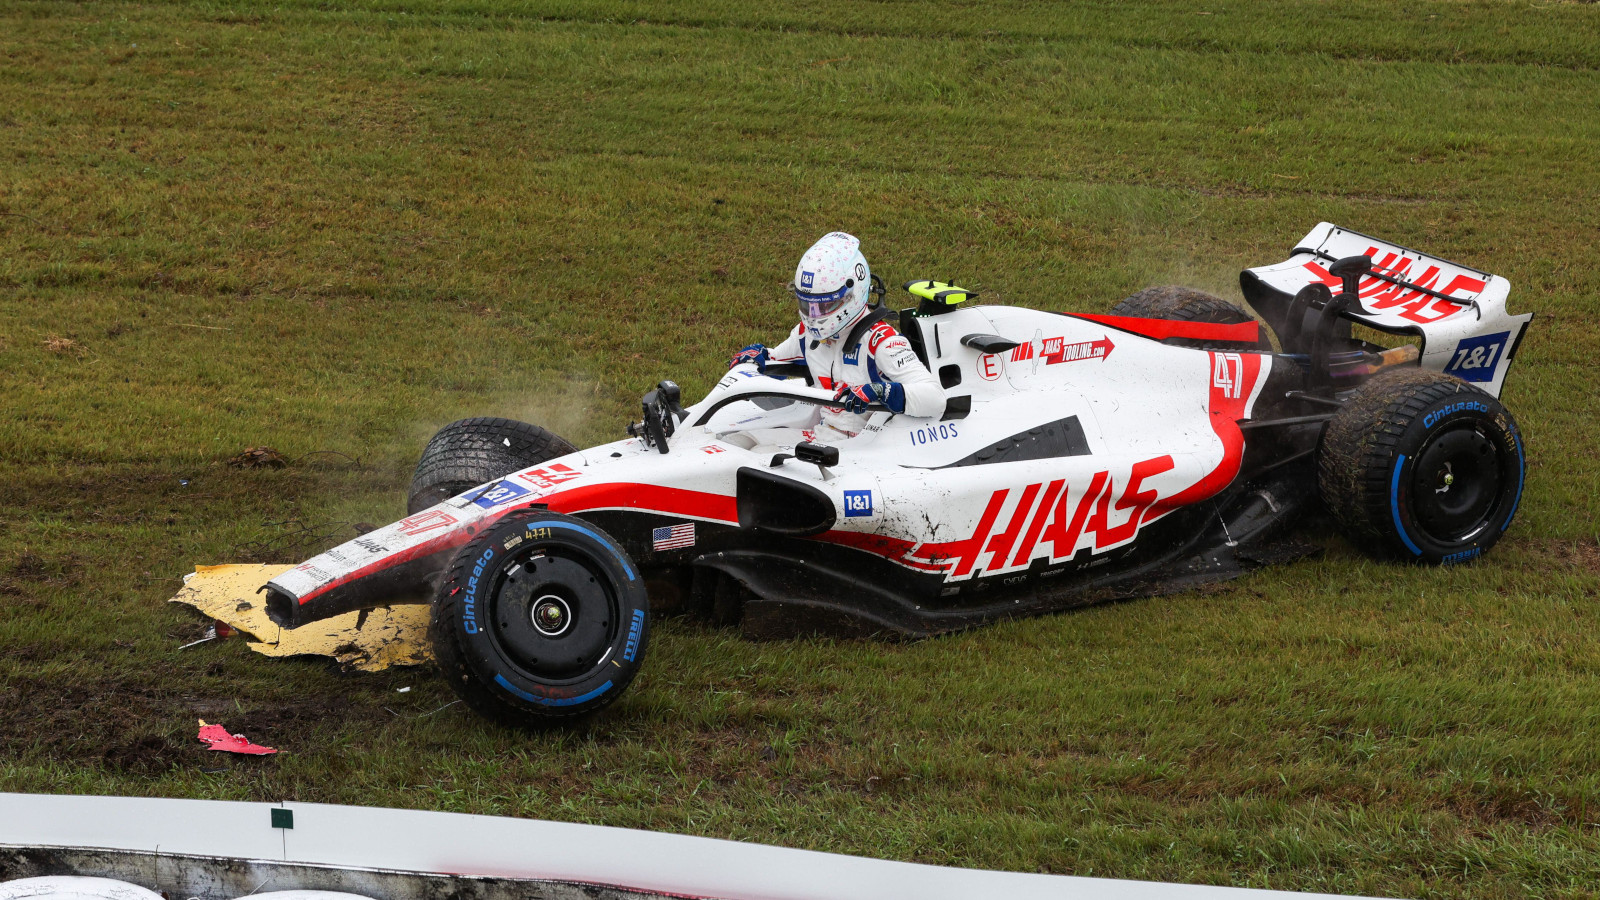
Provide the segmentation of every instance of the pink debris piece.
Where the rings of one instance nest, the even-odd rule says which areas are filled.
[[[209,744],[211,750],[253,755],[276,754],[276,749],[250,743],[242,734],[231,734],[221,724],[209,724],[200,719],[198,739]]]

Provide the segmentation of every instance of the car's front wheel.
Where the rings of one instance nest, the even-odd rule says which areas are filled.
[[[527,727],[549,725],[597,711],[615,700],[632,680],[644,659],[650,612],[642,575],[624,550],[609,535],[582,519],[543,511],[509,515],[463,547],[448,566],[433,605],[431,635],[436,658],[452,688],[473,710],[503,723]]]
[[[1329,509],[1361,548],[1373,555],[1436,564],[1469,561],[1491,548],[1511,523],[1521,498],[1525,464],[1520,432],[1513,417],[1496,398],[1453,376],[1411,367],[1380,375],[1360,386],[1328,424],[1317,450],[1320,492]]]

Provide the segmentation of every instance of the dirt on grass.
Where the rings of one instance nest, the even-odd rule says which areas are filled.
[[[380,722],[390,717],[379,707],[359,703],[340,693],[331,693],[294,702],[241,706],[231,695],[154,687],[144,678],[109,676],[71,680],[25,677],[14,680],[0,694],[0,755],[43,755],[56,762],[101,763],[118,771],[144,775],[157,775],[179,767],[215,768],[224,755],[212,752],[196,738],[199,720],[224,723],[231,731],[241,731],[258,744],[291,746],[304,741],[307,731],[322,723]],[[222,663],[215,663],[205,671],[208,676],[221,675]]]

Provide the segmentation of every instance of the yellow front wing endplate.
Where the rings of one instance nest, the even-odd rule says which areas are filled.
[[[350,669],[372,672],[398,665],[420,665],[432,659],[427,634],[430,608],[425,604],[408,604],[377,608],[366,613],[353,612],[290,630],[282,629],[266,616],[265,595],[257,592],[261,586],[292,565],[233,565],[197,566],[194,573],[186,578],[184,587],[170,602],[185,604],[253,638],[250,649],[268,656],[317,655],[331,657]]]

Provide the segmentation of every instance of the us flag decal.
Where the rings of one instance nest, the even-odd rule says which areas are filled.
[[[652,529],[652,542],[653,550],[660,551],[692,546],[695,544],[695,526],[693,522]]]

